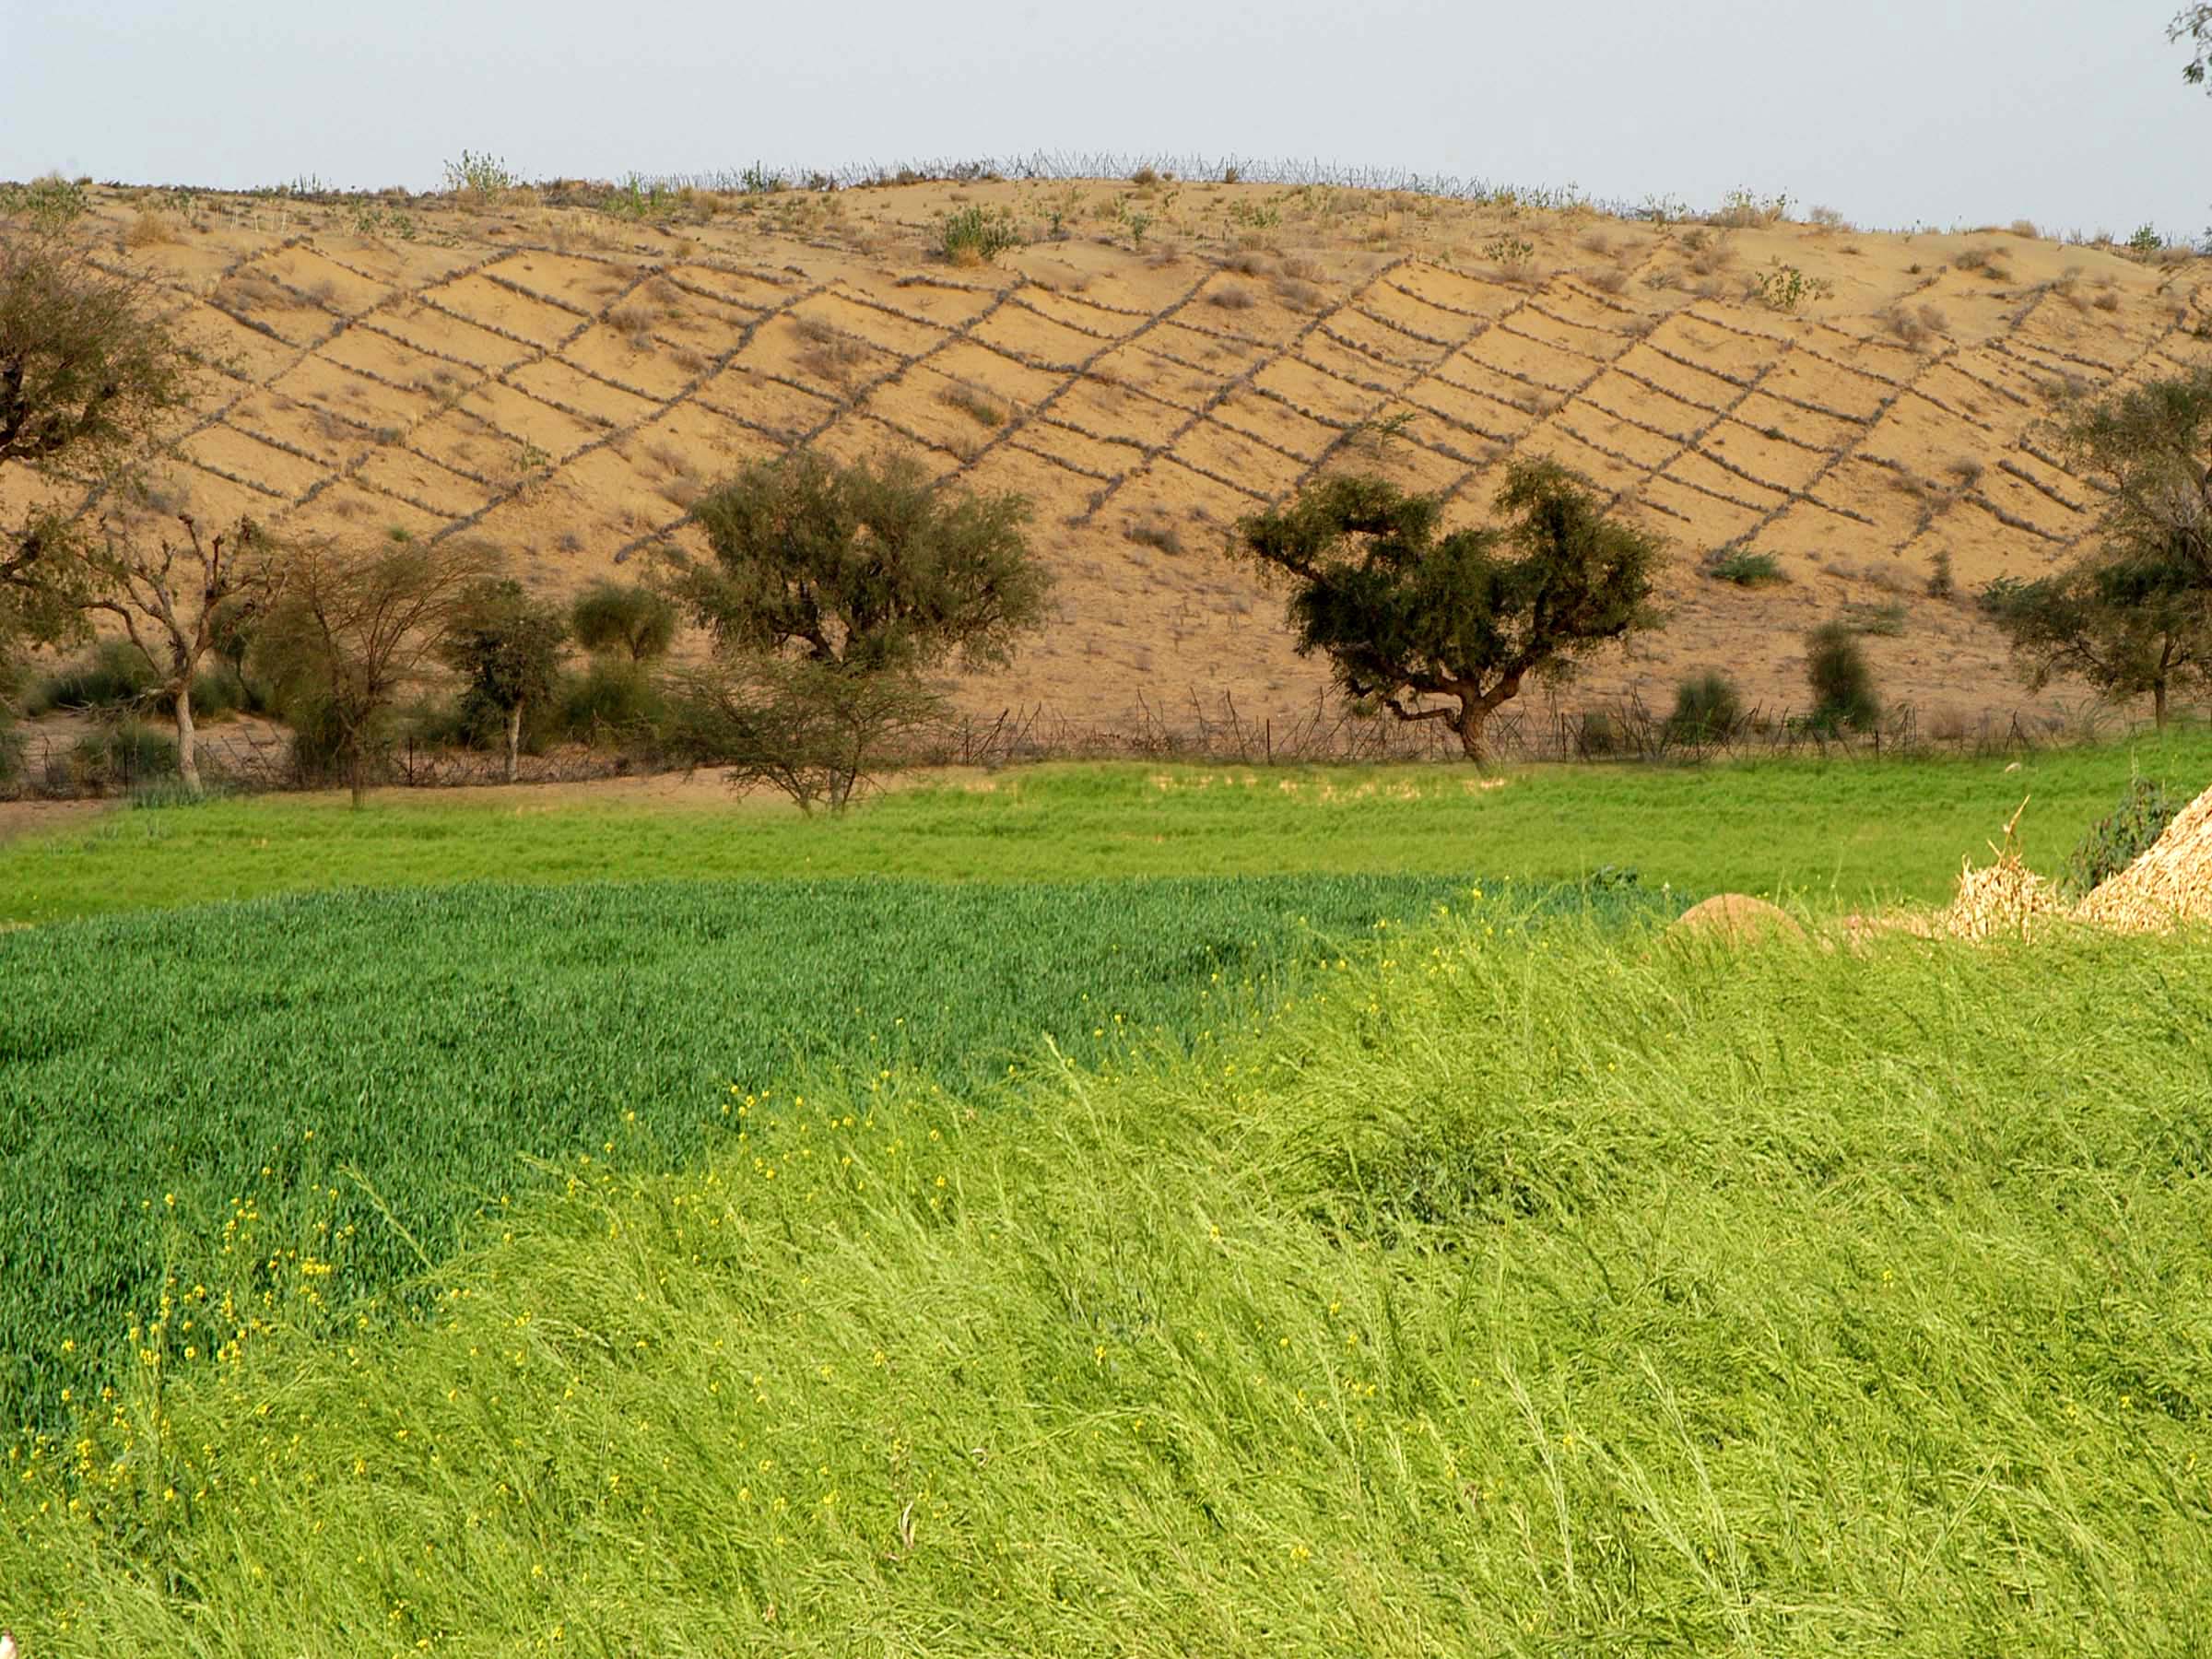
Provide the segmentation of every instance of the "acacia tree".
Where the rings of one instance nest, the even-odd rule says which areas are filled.
[[[19,465],[34,477],[33,502],[12,522],[0,522],[0,644],[11,635],[51,643],[83,632],[85,609],[111,571],[95,554],[98,540],[80,523],[76,503],[111,487],[191,396],[194,369],[190,352],[157,312],[147,278],[101,269],[62,228],[0,219],[0,465]]]
[[[1610,518],[1594,489],[1555,461],[1513,461],[1494,503],[1511,521],[1503,526],[1464,527],[1440,535],[1444,498],[1406,493],[1379,477],[1346,476],[1322,480],[1284,508],[1245,518],[1238,525],[1243,553],[1291,584],[1287,611],[1300,654],[1325,653],[1337,686],[1360,708],[1385,710],[1403,722],[1442,721],[1458,735],[1469,760],[1487,761],[1486,723],[1534,675],[1560,672],[1598,645],[1660,624],[1650,593],[1664,544],[1649,533]]]
[[[1019,635],[1041,623],[1050,583],[1023,538],[1028,508],[1020,497],[938,490],[918,463],[898,455],[843,467],[806,451],[748,467],[701,499],[692,510],[712,547],[712,562],[672,558],[668,582],[680,606],[713,636],[717,662],[682,687],[692,758],[729,764],[733,778],[769,781],[804,805],[819,796],[839,807],[887,744],[938,717],[946,705],[933,677],[952,666],[976,669],[1006,662]]]
[[[260,621],[247,656],[254,670],[269,686],[300,742],[321,747],[340,764],[355,807],[360,806],[374,765],[389,747],[393,715],[401,694],[428,677],[468,609],[477,585],[493,575],[497,557],[479,546],[449,542],[391,544],[362,549],[315,542],[298,548],[288,561],[283,592]]]
[[[623,585],[601,580],[576,599],[570,612],[570,626],[574,638],[584,650],[594,654],[621,652],[635,665],[664,656],[673,641],[677,618],[674,604],[665,595],[642,585]]]
[[[171,706],[180,776],[185,789],[197,795],[203,787],[196,761],[192,690],[204,659],[218,651],[226,629],[234,626],[239,610],[266,604],[276,593],[276,578],[267,538],[253,521],[242,518],[230,529],[206,539],[191,514],[179,514],[186,537],[182,545],[163,535],[151,552],[138,537],[122,537],[104,525],[102,543],[72,555],[85,577],[81,608],[118,618],[129,640],[156,668],[155,690]]]
[[[2058,424],[2055,436],[2070,467],[2106,492],[2098,547],[2055,574],[2031,582],[2002,578],[1983,591],[1980,603],[2010,640],[2017,669],[2036,690],[2061,675],[2077,675],[2111,699],[2150,695],[2156,724],[2164,726],[2173,688],[2212,683],[2212,369],[2203,369],[2073,408]]]
[[[502,717],[505,744],[505,782],[516,782],[524,711],[551,698],[557,686],[569,631],[569,620],[558,608],[532,601],[517,581],[504,579],[478,582],[463,594],[454,620],[439,647],[439,655],[465,678],[465,699]]]

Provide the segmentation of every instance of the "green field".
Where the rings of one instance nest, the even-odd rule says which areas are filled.
[[[0,1535],[0,1593],[52,1653],[637,1653],[2183,1654],[2212,1645],[2212,1257],[2204,1247],[2212,1154],[2212,942],[2067,938],[2029,950],[1892,942],[1865,956],[1799,946],[1739,954],[1570,924],[1516,935],[1471,909],[1322,985],[1256,1035],[1101,1077],[1075,1066],[977,1114],[952,1094],[841,1092],[761,1112],[677,1167],[568,1159],[566,1189],[516,1206],[424,1279],[429,1321],[375,1321],[338,1341],[279,1328],[218,1367],[173,1368],[172,1328],[115,1407],[21,1465]]]
[[[2212,1653],[2211,936],[1841,947],[1827,923],[1849,906],[1939,898],[2021,800],[2030,857],[2051,870],[2137,769],[2187,795],[2212,778],[2212,739],[2194,734],[2023,760],[1516,771],[1499,788],[1455,770],[1047,769],[892,794],[837,821],[743,805],[613,806],[560,794],[385,797],[358,815],[312,797],[119,811],[76,833],[0,845],[0,1418],[25,1424],[0,1485],[0,1620],[48,1655],[468,1653]],[[1688,900],[1724,888],[1783,894],[1815,938],[1733,952],[1661,931]]]
[[[1635,865],[1648,887],[1789,894],[1822,906],[1942,898],[1969,852],[1979,857],[2027,796],[2021,830],[2030,861],[2053,869],[2137,769],[2187,797],[2212,782],[2212,732],[2192,727],[2117,746],[2040,751],[2018,758],[1766,762],[1698,768],[1587,766],[1522,769],[1489,790],[1466,768],[1313,769],[1064,767],[1010,771],[961,786],[897,790],[833,822],[759,805],[605,806],[521,789],[448,795],[388,792],[357,814],[335,797],[263,797],[110,816],[88,830],[0,844],[0,920],[32,921],[344,886],[869,875],[1010,881],[1298,873],[1490,873],[1571,883],[1603,866]]]
[[[943,1086],[971,1099],[1036,1065],[1046,1041],[1088,1067],[1158,1042],[1211,1042],[1252,1020],[1298,961],[1360,954],[1381,921],[1418,919],[1468,898],[1466,878],[1311,877],[1018,887],[878,881],[634,884],[336,894],[84,923],[0,935],[0,1159],[10,1172],[0,1218],[0,1421],[52,1416],[63,1386],[83,1393],[120,1373],[129,1325],[155,1318],[164,1272],[229,1289],[241,1313],[273,1316],[385,1290],[457,1246],[467,1220],[539,1181],[526,1162],[589,1150],[673,1160],[738,1098],[853,1080]],[[1626,912],[1638,897],[1569,892],[1544,902]]]

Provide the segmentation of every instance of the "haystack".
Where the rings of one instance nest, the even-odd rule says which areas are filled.
[[[2108,878],[2083,900],[2074,912],[2078,919],[2124,931],[2156,931],[2185,922],[2212,921],[2212,789],[2208,789],[2171,820],[2155,844],[2124,870]]]
[[[2040,924],[2063,913],[2064,909],[2053,886],[2026,866],[2019,855],[2015,831],[2025,800],[2005,827],[2003,847],[1991,846],[1997,858],[1992,865],[1976,870],[1970,858],[1963,861],[1957,895],[1941,920],[1941,931],[1948,936],[1975,941],[2002,937],[2030,938]]]
[[[1673,930],[1683,934],[1713,937],[1726,945],[1740,946],[1774,936],[1802,938],[1805,931],[1790,914],[1770,902],[1745,894],[1726,893],[1712,897],[1688,909],[1673,924]]]

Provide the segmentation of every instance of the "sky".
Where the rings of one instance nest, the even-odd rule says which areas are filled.
[[[705,173],[763,161],[781,170],[1051,151],[1294,158],[1583,191],[1631,204],[1657,194],[1708,207],[1735,188],[1835,209],[1869,229],[2032,220],[2051,233],[2159,229],[2194,240],[2212,222],[2212,99],[2182,82],[2185,52],[2164,38],[2175,0],[1121,0],[1097,6],[1034,0],[852,0],[822,7],[738,0],[353,0],[349,5],[274,0],[0,0],[0,179],[58,171],[126,182],[246,188],[312,177],[338,188],[435,187],[463,150],[493,154],[524,177]]]

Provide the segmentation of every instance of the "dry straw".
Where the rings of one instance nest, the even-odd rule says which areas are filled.
[[[1996,863],[1976,870],[1970,858],[1963,862],[1957,896],[1942,918],[1942,932],[1953,937],[1975,941],[2004,937],[2028,938],[2064,912],[2053,886],[2027,867],[2019,855],[2015,831],[2026,800],[2004,827],[2004,846],[1991,845]]]
[[[2212,920],[2212,789],[2207,789],[2170,823],[2155,844],[2124,870],[2110,877],[2080,902],[2074,912],[2078,919],[2123,931],[2157,931],[2183,923]]]

